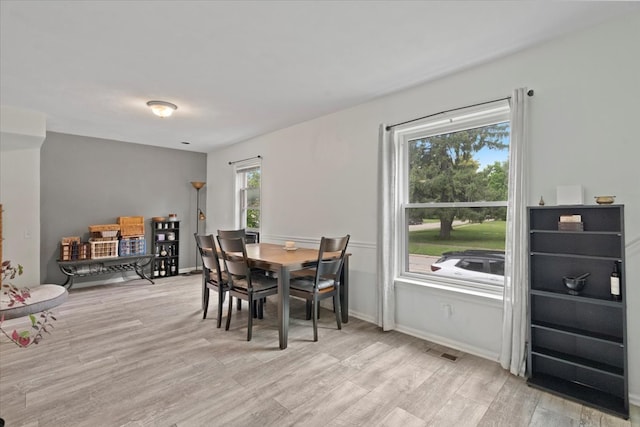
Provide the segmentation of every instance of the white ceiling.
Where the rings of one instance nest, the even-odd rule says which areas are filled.
[[[499,57],[640,8],[640,2],[456,1],[27,1],[0,0],[0,104],[47,114],[47,130],[203,152],[339,110]],[[165,100],[179,105],[172,118],[161,119],[152,115],[145,103],[149,100]]]

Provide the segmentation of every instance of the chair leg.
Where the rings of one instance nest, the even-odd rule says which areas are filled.
[[[339,292],[337,289],[333,297],[334,310],[338,329],[340,330],[342,329],[341,320],[341,314],[340,297]]]
[[[264,317],[264,299],[261,299],[257,301],[258,307],[258,311],[257,318],[259,319],[263,319]]]
[[[206,319],[208,309],[209,301],[209,295],[210,291],[207,287],[203,285],[203,319]]]
[[[221,289],[219,285],[218,292],[218,309],[217,324],[217,328],[221,327],[222,318],[222,314],[224,303],[225,295],[225,291]]]
[[[259,301],[255,300],[251,302],[251,304],[253,308],[253,316],[254,318],[258,318],[259,315],[258,302]]]
[[[306,320],[311,320],[312,312],[312,301],[310,300],[306,300],[306,307],[305,305],[306,311]]]
[[[228,312],[225,330],[229,330],[232,315],[233,307],[233,299],[230,294],[229,297],[229,301]]]
[[[318,317],[319,299],[318,301],[317,295],[314,295],[313,302],[313,324],[314,342],[318,341],[317,323]]]
[[[247,337],[247,341],[251,341],[252,335],[252,329],[253,319],[255,312],[253,301],[252,302],[249,298],[248,304],[249,308],[248,323]]]
[[[264,306],[266,305],[267,301],[267,297],[264,297],[260,299],[260,313],[261,313],[259,318],[261,319],[263,318],[263,314]]]

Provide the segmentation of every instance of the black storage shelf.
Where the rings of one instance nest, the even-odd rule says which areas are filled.
[[[551,298],[562,299],[570,301],[578,301],[583,303],[599,305],[618,308],[622,309],[623,305],[621,300],[614,300],[610,298],[599,298],[595,296],[592,296],[583,292],[578,295],[569,294],[567,290],[560,291],[556,290],[539,288],[531,289],[529,294]]]
[[[593,236],[602,235],[611,235],[620,237],[621,233],[617,231],[582,231],[560,230],[551,230],[537,229],[533,229],[529,231],[532,235],[533,233],[548,234],[555,234],[564,235],[562,234],[568,235],[572,234],[575,235],[595,235]]]
[[[589,336],[599,336],[604,335],[613,336],[623,339],[624,333],[620,326],[624,319],[624,311],[619,308],[606,305],[584,303],[578,300],[559,298],[546,298],[531,294],[530,299],[531,308],[530,313],[530,325],[542,322],[555,325],[561,328],[571,328],[585,330]]]
[[[589,260],[599,260],[615,262],[616,261],[620,261],[620,257],[614,256],[603,256],[585,255],[566,253],[537,252],[531,252],[531,256],[542,256],[564,258],[569,258]]]
[[[569,327],[541,321],[536,321],[530,326],[535,329],[545,330],[570,336],[577,336],[582,338],[618,346],[623,346],[624,344],[622,338],[611,335],[596,333],[583,329]]]
[[[598,372],[602,374],[623,378],[624,376],[624,370],[620,368],[603,363],[565,353],[560,352],[545,348],[537,347],[532,347],[532,354],[554,360],[561,363],[576,366]]]
[[[158,260],[165,260],[176,259],[176,260],[180,257],[173,255],[175,256],[156,256],[155,259]]]
[[[604,392],[583,384],[562,379],[555,376],[540,374],[533,378],[528,379],[528,384],[533,387],[553,393],[562,397],[572,396],[573,400],[577,402],[623,418],[628,419],[628,407],[624,399],[619,396]]]
[[[619,214],[623,209],[623,205],[608,205],[604,206],[592,205],[566,205],[564,206],[537,206],[529,208],[539,213],[534,217],[530,217],[529,230],[546,230],[559,232],[558,227],[559,217],[562,215],[569,215],[578,214],[582,216],[582,221],[584,224],[584,231],[579,232],[575,231],[565,231],[568,233],[579,233],[599,231],[622,233],[624,221],[623,216]]]
[[[584,256],[610,258],[619,258],[621,253],[620,241],[621,237],[619,233],[573,233],[569,234],[563,233],[530,233],[529,237],[534,253],[559,254],[574,256]]]
[[[528,384],[627,419],[629,415],[628,386],[628,366],[626,336],[626,295],[624,243],[624,207],[620,205],[595,206],[554,206],[532,207],[528,209],[529,231],[529,324],[530,336],[527,364]],[[558,223],[561,215],[580,215],[585,231],[558,230]],[[577,295],[564,287],[563,277],[575,277],[584,273],[590,273],[585,286]],[[620,282],[621,300],[612,299],[609,279],[615,263],[621,273]]]
[[[153,263],[152,276],[155,278],[163,278],[177,276],[179,273],[179,257],[180,235],[180,221],[170,221],[166,220],[158,221],[152,220],[152,248],[155,258]],[[163,245],[171,255],[161,256],[160,249]],[[164,263],[165,275],[160,275],[161,267]],[[171,241],[168,237],[168,233],[172,233],[174,238]],[[173,262],[174,272],[171,272],[171,266]],[[158,239],[161,234],[162,240]]]

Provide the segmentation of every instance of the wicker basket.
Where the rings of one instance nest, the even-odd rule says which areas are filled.
[[[60,244],[60,251],[59,260],[63,261],[80,260],[90,259],[91,255],[91,245],[88,243],[82,243],[79,241],[74,241],[72,242],[64,242]]]
[[[81,241],[81,237],[79,236],[71,236],[67,237],[62,237],[61,240],[61,244],[71,244],[74,242],[80,243]]]
[[[118,217],[118,221],[120,228],[120,234],[122,237],[139,236],[144,235],[144,216],[131,216],[129,217]]]
[[[92,239],[98,239],[98,238],[114,240],[116,239],[120,230],[120,224],[104,224],[102,225],[90,225],[89,228],[90,235]]]
[[[112,230],[119,231],[120,229],[120,225],[118,224],[105,224],[101,225],[90,225],[89,228],[89,232],[108,231]]]

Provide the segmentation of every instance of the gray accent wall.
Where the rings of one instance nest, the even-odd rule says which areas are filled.
[[[46,138],[41,148],[41,283],[63,283],[65,278],[57,266],[60,239],[65,236],[81,236],[83,241],[89,240],[88,226],[94,224],[107,224],[116,223],[119,216],[144,216],[147,253],[151,252],[151,218],[176,213],[180,221],[180,260],[179,269],[188,271],[196,266],[196,246],[192,236],[196,229],[196,190],[191,186],[190,181],[206,181],[207,154],[142,145],[110,140],[51,132],[47,132]],[[200,208],[206,210],[206,191],[200,191]],[[109,275],[93,277],[89,280],[110,280]],[[204,230],[205,224],[200,223],[200,231]]]

